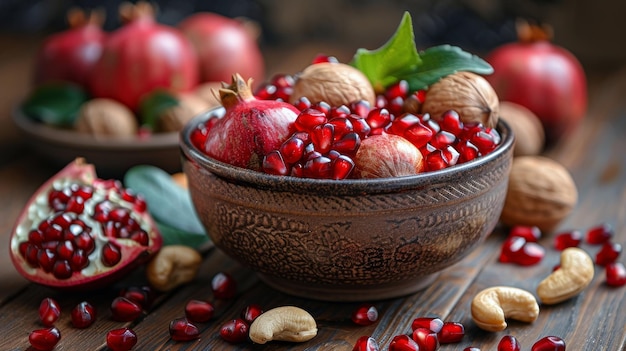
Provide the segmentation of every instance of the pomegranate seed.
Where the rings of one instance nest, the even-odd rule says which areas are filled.
[[[107,242],[102,248],[101,252],[102,256],[101,258],[102,262],[105,266],[110,267],[114,266],[121,261],[122,256],[121,255],[121,251],[120,247],[115,244],[111,242]]]
[[[349,107],[353,114],[362,118],[366,118],[369,113],[371,109],[371,107],[370,103],[366,100],[358,100],[352,103],[351,103]]]
[[[444,324],[444,323],[440,318],[434,317],[419,317],[414,319],[411,325],[411,329],[414,330],[418,328],[426,328],[436,333],[440,332]]]
[[[354,324],[365,326],[375,323],[378,319],[378,312],[377,308],[373,305],[369,304],[360,304],[352,313],[351,318]]]
[[[63,241],[56,247],[57,257],[60,259],[65,260],[69,260],[73,256],[74,250],[74,246],[73,242],[69,241]]]
[[[415,329],[412,334],[412,338],[418,345],[420,351],[436,351],[439,347],[439,343],[438,338],[436,333],[429,329],[420,327]]]
[[[328,116],[329,113],[332,108],[328,103],[324,101],[321,101],[316,103],[311,107],[321,112],[325,115]]]
[[[340,140],[336,141],[333,145],[333,149],[343,154],[352,155],[356,154],[361,142],[361,138],[358,133],[354,132],[349,132],[343,136]]]
[[[469,139],[472,143],[477,146],[482,155],[487,154],[494,150],[498,144],[495,136],[491,133],[484,131],[480,131]]]
[[[456,144],[456,148],[459,153],[459,158],[458,163],[463,163],[468,162],[475,159],[479,156],[479,151],[477,147],[470,142],[466,140],[459,140]]]
[[[460,342],[463,338],[465,334],[464,325],[460,323],[456,322],[445,322],[440,330],[437,334],[440,344],[456,343]]]
[[[148,246],[149,244],[149,237],[148,233],[144,230],[143,229],[139,229],[132,232],[129,237],[132,240],[143,246]]]
[[[403,99],[407,98],[409,93],[409,83],[405,80],[401,80],[386,88],[385,93],[385,97],[389,100],[399,97]]]
[[[191,322],[185,318],[178,318],[171,321],[169,325],[169,333],[172,340],[177,341],[189,341],[197,339],[200,337],[200,332],[196,325]]]
[[[470,347],[472,346],[468,347],[467,347],[462,350],[464,351],[481,351],[481,349],[476,347]]]
[[[589,229],[586,234],[586,241],[588,244],[595,245],[602,244],[610,240],[614,235],[614,230],[612,226],[607,223],[602,224]]]
[[[332,119],[327,122],[332,125],[334,130],[334,137],[333,141],[337,141],[347,134],[353,131],[353,126],[351,121],[346,117],[336,117]]]
[[[132,329],[124,327],[125,328],[114,329],[109,331],[106,335],[106,341],[107,347],[114,351],[127,351],[132,349],[136,345],[137,341],[137,335]]]
[[[333,171],[332,165],[332,161],[329,157],[320,156],[309,160],[304,164],[304,171],[307,176],[311,178],[320,178],[320,179],[332,177]]]
[[[599,251],[597,252],[595,261],[597,265],[605,266],[608,264],[615,262],[621,253],[622,249],[621,244],[608,241],[604,243]]]
[[[386,108],[392,116],[398,116],[402,114],[403,113],[404,105],[404,98],[400,97],[396,97],[392,99],[389,99]]]
[[[456,164],[457,164],[459,157],[460,153],[451,145],[446,146],[443,150],[442,148],[442,153],[444,156],[448,165],[448,166],[452,166]]]
[[[260,87],[256,90],[254,95],[257,99],[266,100],[276,99],[276,92],[278,89],[275,85],[271,84],[264,84],[264,85]]]
[[[41,302],[39,308],[39,319],[42,324],[47,327],[51,327],[59,318],[61,313],[61,308],[57,301],[51,298],[44,298]]]
[[[207,322],[213,317],[214,313],[214,308],[213,304],[207,301],[197,300],[191,300],[186,303],[185,309],[185,315],[188,320],[192,322],[199,323]]]
[[[69,262],[65,260],[58,260],[54,263],[53,267],[52,272],[55,277],[62,280],[67,279],[71,277],[73,273],[72,268]]]
[[[554,249],[562,251],[569,247],[578,247],[582,240],[582,233],[577,230],[573,230],[557,234],[554,238]]]
[[[340,155],[339,157],[332,161],[332,179],[339,180],[348,178],[355,166],[354,161],[350,158],[344,155]]]
[[[288,139],[280,146],[279,151],[285,163],[291,164],[296,162],[301,159],[304,153],[305,147],[305,142],[300,138],[296,135],[293,135]]]
[[[352,113],[349,107],[345,105],[340,105],[342,106],[332,107],[329,113],[329,119],[345,118]]]
[[[385,128],[391,121],[391,116],[388,110],[383,108],[384,109],[377,109],[371,110],[366,119],[367,122],[372,129]]]
[[[119,296],[124,297],[133,302],[137,304],[144,309],[150,308],[152,297],[152,292],[150,286],[143,286],[139,287],[137,286],[131,286],[120,291]]]
[[[339,61],[336,57],[323,54],[319,54],[315,56],[312,62],[312,64],[323,63],[339,63]]]
[[[96,319],[96,311],[94,306],[84,300],[74,307],[71,312],[71,317],[72,325],[76,328],[82,329],[88,327],[94,323]]]
[[[459,114],[455,110],[450,110],[443,113],[441,120],[439,122],[442,130],[450,133],[456,136],[460,134],[463,128],[463,123],[461,122]]]
[[[353,351],[379,351],[380,349],[378,344],[376,340],[373,338],[369,336],[361,336],[356,342],[352,350]]]
[[[275,94],[275,100],[284,101],[286,102],[290,100],[290,98],[293,93],[293,88],[291,87],[278,87]]]
[[[448,164],[446,158],[441,150],[436,150],[431,152],[426,155],[425,164],[427,170],[432,171],[440,170],[448,167]]]
[[[524,266],[530,266],[539,263],[545,255],[545,249],[539,244],[532,242],[527,242],[524,238],[515,236],[507,239],[502,245],[499,261],[505,263],[512,263]]]
[[[300,113],[296,119],[294,123],[294,127],[299,131],[303,131],[310,132],[316,126],[326,123],[327,117],[325,113],[319,110],[312,108],[307,108]]]
[[[430,141],[431,145],[438,149],[442,149],[449,145],[453,144],[456,140],[456,136],[453,134],[449,132],[442,130],[441,130],[432,137]]]
[[[419,345],[411,338],[407,335],[401,334],[402,335],[397,335],[393,337],[392,341],[390,342],[388,350],[391,351],[420,351]]]
[[[282,88],[289,87],[293,87],[295,80],[293,76],[289,74],[285,74],[279,73],[280,74],[276,74],[270,79],[271,83],[278,87]]]
[[[74,244],[76,248],[84,251],[88,255],[92,253],[95,249],[95,242],[93,236],[89,232],[83,231],[74,237]]]
[[[233,319],[223,324],[220,329],[220,335],[222,339],[231,343],[240,343],[246,341],[248,338],[248,325],[242,318],[236,318],[238,319]]]
[[[330,150],[333,143],[334,137],[334,125],[329,123],[324,123],[326,124],[319,125],[313,128],[311,132],[311,140],[316,150],[325,155]]]
[[[626,285],[626,268],[623,263],[619,262],[614,262],[606,265],[605,268],[606,281],[607,285],[612,286],[622,286]]]
[[[211,282],[211,287],[214,297],[218,299],[230,299],[234,297],[236,293],[237,289],[237,285],[235,280],[229,273],[223,272],[218,272],[213,278]]]
[[[520,351],[521,347],[518,341],[514,336],[510,335],[504,335],[499,342],[497,347],[497,351]]]
[[[509,232],[509,237],[515,236],[522,237],[528,242],[537,242],[541,238],[542,234],[540,229],[536,226],[528,226],[518,225],[512,227]]]
[[[38,264],[44,271],[49,273],[52,272],[53,267],[56,260],[56,250],[51,249],[47,248],[48,249],[44,249],[38,250],[37,256],[37,260]]]
[[[56,345],[61,338],[61,334],[59,330],[55,327],[49,327],[51,328],[40,329],[32,331],[29,335],[29,342],[34,349],[41,351],[48,351],[53,350]]]
[[[290,171],[285,162],[281,154],[278,150],[274,150],[265,155],[263,159],[262,166],[264,172],[269,174],[278,175],[289,175]]]
[[[241,313],[241,317],[246,323],[250,324],[260,315],[264,312],[261,306],[257,304],[250,304],[245,307]]]
[[[351,122],[353,127],[353,131],[357,133],[361,139],[362,139],[368,136],[371,132],[371,128],[365,119],[361,117],[353,115],[348,116]]]
[[[138,318],[142,313],[142,308],[136,303],[124,297],[115,297],[110,307],[112,314],[112,318],[117,321],[126,322],[132,321]]]
[[[532,347],[530,351],[566,351],[566,346],[565,341],[561,338],[556,336],[546,336],[535,342]]]

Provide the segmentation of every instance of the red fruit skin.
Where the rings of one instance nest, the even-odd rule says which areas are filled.
[[[242,22],[213,13],[201,12],[189,16],[179,23],[178,27],[190,40],[197,53],[201,80],[205,82],[211,81],[216,82],[229,81],[234,73],[238,73],[244,77],[251,78],[258,83],[264,82],[265,66],[263,56],[255,38]]]
[[[586,114],[588,101],[586,77],[582,65],[572,53],[563,48],[546,41],[539,41],[527,43],[517,42],[505,44],[495,49],[484,58],[494,68],[494,73],[485,77],[491,84],[501,100],[513,102],[526,107],[538,116],[544,126],[548,143],[556,141],[578,124]]]
[[[75,274],[68,279],[57,279],[50,275],[44,273],[39,269],[32,269],[29,264],[19,252],[19,241],[16,233],[21,223],[27,220],[28,214],[25,209],[18,217],[12,231],[9,249],[11,260],[17,271],[24,277],[34,283],[54,289],[66,291],[90,291],[107,286],[121,279],[153,256],[162,247],[162,238],[152,217],[146,211],[145,219],[154,232],[151,238],[153,243],[148,247],[141,247],[137,245],[122,245],[122,260],[112,268],[100,271],[97,275],[87,276],[80,274]],[[27,206],[34,203],[39,195],[50,190],[55,181],[65,178],[70,178],[80,183],[91,184],[100,181],[97,177],[94,165],[86,163],[84,159],[78,158],[48,180],[34,193],[27,203]]]
[[[36,58],[34,79],[36,84],[52,81],[65,81],[74,82],[86,88],[88,78],[91,74],[94,66],[101,56],[107,35],[97,23],[88,22],[58,33],[53,34],[46,38],[39,50]]]
[[[94,97],[109,98],[117,100],[136,112],[142,96],[156,89],[166,89],[173,92],[186,92],[192,90],[198,83],[198,63],[196,54],[190,42],[177,28],[157,23],[151,16],[144,15],[138,17],[111,33],[105,43],[102,54],[95,66],[89,80],[89,90]]]

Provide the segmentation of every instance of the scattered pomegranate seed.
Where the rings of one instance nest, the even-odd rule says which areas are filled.
[[[465,332],[464,325],[460,323],[456,322],[445,322],[442,327],[441,330],[437,333],[440,344],[456,343],[460,342],[464,338]]]
[[[201,323],[209,321],[213,317],[214,313],[214,308],[213,304],[207,301],[199,300],[191,300],[186,303],[185,309],[185,315],[189,321],[197,323]]]
[[[373,338],[369,336],[361,336],[356,342],[352,350],[353,351],[378,351],[381,349],[380,348],[377,341]]]
[[[112,318],[117,321],[126,322],[132,321],[138,318],[142,313],[142,308],[136,303],[124,297],[115,297],[110,307]]]
[[[499,261],[503,263],[512,263],[524,266],[534,265],[540,262],[545,255],[545,249],[539,244],[532,242],[527,242],[524,238],[515,236],[513,237],[509,237],[502,245]]]
[[[438,349],[440,344],[436,333],[431,330],[427,328],[421,328],[421,327],[414,330],[412,334],[412,338],[418,345],[420,351],[434,351]]]
[[[554,248],[557,250],[562,251],[570,247],[578,247],[582,240],[582,233],[578,230],[572,230],[561,233],[557,234],[554,238]]]
[[[120,296],[127,298],[129,300],[134,302],[139,305],[144,309],[149,309],[152,302],[152,289],[148,286],[140,286],[142,287],[135,286],[131,286],[120,291]]]
[[[96,319],[96,310],[94,306],[87,302],[83,301],[78,304],[72,309],[71,313],[71,317],[72,325],[76,328],[83,329],[88,327],[94,323]]]
[[[481,351],[481,349],[476,347],[470,347],[472,346],[468,347],[467,347],[462,350],[464,351]]]
[[[236,293],[237,289],[237,285],[235,279],[229,273],[223,272],[218,272],[213,278],[211,282],[211,287],[214,297],[218,299],[229,299],[234,297]]]
[[[34,349],[41,351],[48,351],[53,350],[56,345],[61,338],[61,334],[59,330],[55,327],[49,327],[49,328],[34,330],[29,335],[29,342]]]
[[[414,330],[418,328],[426,328],[436,333],[440,332],[444,324],[444,322],[440,318],[434,317],[419,317],[414,319],[411,325],[411,330]]]
[[[200,337],[200,332],[196,325],[194,324],[186,318],[178,318],[171,321],[169,325],[169,333],[172,340],[177,341],[189,341],[197,339]]]
[[[597,265],[605,266],[608,264],[615,262],[620,255],[622,250],[621,244],[608,241],[603,244],[600,250],[596,253],[596,257],[595,261]]]
[[[536,226],[528,226],[518,225],[512,227],[509,232],[509,237],[516,236],[522,237],[528,242],[537,242],[541,238],[542,234],[540,228]]]
[[[264,312],[261,306],[257,304],[248,304],[244,309],[241,314],[241,318],[249,324],[253,324],[251,323],[260,315]]]
[[[109,331],[106,336],[106,343],[109,349],[113,351],[127,351],[132,349],[136,345],[137,341],[137,336],[135,332],[130,328],[124,327],[125,328],[114,329]]]
[[[521,346],[518,341],[514,336],[510,335],[504,335],[499,342],[497,347],[497,351],[519,351],[521,350]]]
[[[228,321],[221,326],[220,331],[220,336],[226,341],[234,344],[243,342],[248,339],[248,332],[249,326],[244,320],[240,318],[236,318]]]
[[[61,309],[57,301],[51,298],[44,298],[41,302],[39,308],[39,319],[42,325],[47,327],[51,327],[59,318],[61,313]]]
[[[377,309],[374,305],[370,304],[362,304],[356,308],[352,313],[351,318],[353,322],[358,325],[366,326],[375,323],[378,319],[379,314]]]
[[[393,337],[392,341],[390,342],[388,350],[391,351],[420,351],[419,345],[410,337],[408,335],[400,334],[402,335],[397,335]]]
[[[605,271],[606,281],[607,285],[617,287],[626,285],[626,268],[623,263],[619,262],[613,262],[605,265]]]
[[[556,336],[546,336],[535,342],[532,347],[530,351],[566,351],[566,346],[565,341],[561,338]]]
[[[606,222],[602,224],[598,225],[589,229],[586,234],[585,239],[588,244],[594,245],[603,244],[608,241],[611,240],[614,235],[614,230],[612,226]]]

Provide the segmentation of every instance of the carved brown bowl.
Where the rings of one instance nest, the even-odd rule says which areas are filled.
[[[257,272],[262,281],[280,291],[297,296],[330,301],[353,301],[383,299],[401,296],[419,291],[436,279],[438,273],[467,256],[491,233],[497,223],[504,202],[512,156],[513,134],[505,123],[500,121],[497,128],[503,139],[498,148],[490,154],[470,162],[439,171],[404,177],[375,179],[341,180],[322,180],[270,175],[228,165],[210,158],[194,147],[190,141],[190,131],[208,117],[208,113],[197,117],[181,132],[182,167],[188,178],[191,196],[196,210],[210,237],[218,248],[237,261]]]

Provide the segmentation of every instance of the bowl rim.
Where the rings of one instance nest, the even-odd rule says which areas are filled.
[[[425,172],[410,176],[367,179],[347,179],[339,180],[304,178],[274,175],[234,166],[214,159],[200,151],[191,143],[190,134],[197,125],[216,113],[224,113],[224,107],[216,107],[196,116],[188,122],[180,132],[180,145],[181,155],[184,171],[186,162],[190,161],[217,177],[240,184],[245,184],[277,191],[291,191],[313,193],[320,193],[320,189],[324,189],[325,194],[340,195],[373,194],[403,191],[433,186],[461,180],[467,177],[476,177],[476,173],[501,159],[506,158],[512,159],[513,146],[515,137],[509,125],[500,118],[496,127],[501,137],[501,141],[497,148],[487,155],[468,162],[433,172]]]
[[[172,132],[153,134],[146,138],[118,137],[107,136],[106,138],[101,138],[93,135],[80,133],[72,130],[53,127],[33,120],[27,116],[21,111],[20,103],[13,108],[12,117],[14,123],[20,131],[42,142],[59,145],[62,145],[67,148],[75,148],[83,150],[122,151],[132,151],[157,150],[166,148],[170,148],[179,144],[180,132]]]

